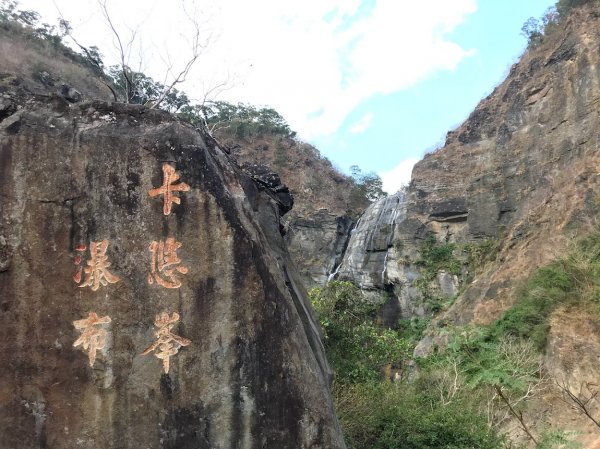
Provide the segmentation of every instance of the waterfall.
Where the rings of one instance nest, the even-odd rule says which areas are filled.
[[[405,191],[400,191],[395,194],[381,199],[371,204],[364,213],[351,232],[350,239],[342,261],[330,275],[330,279],[340,277],[354,281],[357,285],[363,285],[367,288],[381,288],[387,282],[388,270],[392,262],[389,258],[389,250],[393,246],[394,232],[397,225],[404,221],[406,214],[406,198]]]
[[[360,223],[362,217],[361,215],[348,234],[348,237],[345,243],[339,258],[336,253],[331,269],[328,274],[326,283],[328,283],[335,279],[342,265],[345,253],[352,235],[358,227]]]
[[[384,259],[383,268],[381,274],[381,281],[383,287],[385,284],[385,275],[387,268],[387,263],[389,252],[387,250]]]

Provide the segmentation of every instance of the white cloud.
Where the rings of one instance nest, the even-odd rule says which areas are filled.
[[[452,70],[466,57],[472,54],[447,38],[447,34],[463,21],[466,16],[476,10],[475,0],[424,0],[420,2],[400,0],[379,0],[371,10],[358,16],[352,16],[357,10],[357,1],[348,6],[344,0],[293,2],[282,2],[271,0],[256,0],[260,5],[257,10],[276,10],[267,29],[256,31],[258,22],[247,21],[257,33],[266,33],[260,45],[256,45],[255,38],[248,39],[245,52],[255,60],[251,75],[243,88],[231,91],[231,97],[247,96],[248,101],[271,104],[282,113],[301,134],[306,138],[334,133],[353,110],[364,101],[378,94],[387,94],[405,89],[440,70]],[[334,18],[328,22],[322,18],[329,12]],[[287,19],[282,27],[282,16]]]
[[[411,179],[412,170],[414,166],[420,159],[416,158],[411,158],[402,161],[399,164],[387,171],[383,171],[378,173],[382,180],[383,186],[383,190],[391,194],[397,192],[403,185],[408,185]]]
[[[249,2],[234,0],[196,0],[197,10],[214,38],[183,88],[193,98],[201,98],[206,88],[233,76],[238,80],[220,99],[270,105],[279,111],[304,138],[333,134],[357,106],[376,95],[393,93],[407,88],[440,70],[452,70],[472,52],[451,41],[447,35],[476,9],[476,0],[378,0],[370,6],[359,0],[256,0]],[[107,0],[112,16],[126,35],[127,27],[136,29],[146,51],[133,51],[134,58],[141,52],[145,63],[141,68],[161,82],[169,59],[178,67],[184,63],[189,52],[185,32],[189,24],[180,6],[156,0]],[[113,38],[100,17],[96,0],[55,0],[67,18],[72,20],[76,33],[86,45],[98,45],[109,59],[115,60]],[[57,16],[51,1],[21,0],[22,7],[36,9],[50,19]],[[193,0],[185,0],[191,12]]]
[[[348,129],[351,134],[360,134],[365,132],[370,126],[375,115],[371,112],[368,112],[364,115],[355,123]]]

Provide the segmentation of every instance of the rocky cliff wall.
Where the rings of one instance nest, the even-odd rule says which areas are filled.
[[[458,323],[489,322],[497,318],[514,300],[514,293],[519,281],[541,265],[560,256],[571,238],[590,229],[597,215],[600,180],[597,170],[600,160],[600,15],[595,6],[575,10],[567,20],[545,38],[543,43],[527,52],[511,69],[507,79],[479,104],[466,122],[448,135],[446,145],[417,164],[413,172],[407,209],[410,220],[421,222],[442,241],[467,242],[490,238],[500,241],[502,249],[494,264],[485,268],[449,311],[446,317]],[[413,235],[411,229],[398,229],[401,235]]]
[[[514,301],[515,286],[537,267],[559,256],[573,236],[587,232],[594,224],[599,210],[600,176],[597,169],[600,165],[600,11],[594,6],[574,10],[570,17],[512,67],[506,80],[480,103],[464,124],[448,134],[444,147],[426,156],[415,166],[404,202],[405,214],[391,226],[390,220],[380,221],[388,200],[381,200],[369,208],[361,220],[360,231],[351,241],[340,273],[368,288],[380,288],[387,282],[396,285],[407,285],[405,272],[419,273],[412,262],[419,259],[419,251],[426,235],[434,235],[439,243],[475,243],[494,239],[502,249],[493,264],[477,268],[475,273],[466,273],[473,280],[444,317],[460,324],[471,322],[487,323],[495,319]],[[457,293],[456,282],[443,274],[439,289],[449,294]],[[386,247],[372,242],[394,242]],[[387,276],[381,278],[385,260]]]
[[[101,103],[71,104],[60,97],[34,99],[0,117],[0,427],[0,448],[178,448],[344,448],[328,390],[330,374],[317,329],[299,278],[289,259],[280,232],[280,198],[242,173],[210,138],[163,113],[140,107]]]
[[[420,307],[424,298],[423,279],[425,272],[422,250],[429,235],[440,245],[453,244],[455,257],[463,267],[458,276],[441,269],[425,287],[454,300],[449,306],[443,306],[430,323],[428,334],[415,349],[415,356],[427,355],[436,344],[445,345],[438,329],[451,325],[488,324],[497,319],[516,301],[519,287],[537,268],[563,256],[573,240],[597,227],[600,202],[600,7],[592,2],[584,7],[573,9],[570,16],[545,35],[542,43],[526,52],[511,69],[506,80],[482,101],[463,124],[448,134],[444,147],[426,156],[415,166],[404,202],[405,215],[394,223],[383,215],[388,200],[382,200],[370,207],[360,221],[371,223],[352,239],[340,273],[365,287],[390,291],[403,314],[418,315],[432,312]],[[597,312],[572,306],[558,309],[549,320],[549,337],[543,352],[545,375],[552,379],[528,406],[527,418],[536,429],[573,429],[579,432],[578,440],[587,448],[600,447],[597,427],[579,411],[565,405],[565,391],[569,391],[579,398],[589,398],[590,414],[597,418],[598,408],[593,399],[598,373],[596,360],[600,357]],[[466,248],[472,244],[499,250],[484,255],[485,263],[470,265],[466,263]],[[512,436],[520,431],[506,428]],[[387,245],[372,242],[393,242]],[[380,276],[385,265],[385,277]]]

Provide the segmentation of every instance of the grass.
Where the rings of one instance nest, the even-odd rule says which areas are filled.
[[[560,307],[583,307],[590,310],[594,314],[599,314],[600,296],[600,231],[596,231],[589,236],[575,242],[565,257],[537,270],[531,278],[519,289],[517,302],[496,322],[490,327],[490,336],[509,335],[532,340],[538,349],[542,351],[546,344],[550,327],[549,320],[552,313]]]

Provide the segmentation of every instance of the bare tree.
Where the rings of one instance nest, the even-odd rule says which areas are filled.
[[[102,16],[112,36],[119,63],[106,71],[97,48],[83,46],[75,36],[72,28],[55,3],[56,8],[60,15],[60,26],[63,31],[83,53],[92,65],[106,76],[105,83],[110,90],[116,102],[119,99],[127,103],[141,103],[146,105],[150,108],[161,108],[165,103],[169,103],[168,108],[173,109],[173,97],[182,96],[189,102],[183,93],[177,91],[176,87],[186,81],[192,68],[207,48],[211,40],[211,35],[203,31],[203,23],[197,19],[197,10],[195,4],[191,13],[184,0],[181,0],[179,9],[183,11],[191,28],[191,32],[184,36],[189,50],[189,55],[183,63],[181,68],[177,68],[171,59],[167,48],[166,55],[159,55],[165,63],[164,79],[162,83],[155,81],[143,73],[142,65],[144,60],[139,27],[131,28],[126,32],[122,32],[117,25],[112,14],[109,10],[108,0],[96,0]],[[135,49],[139,50],[138,70],[132,68],[131,60]],[[221,84],[212,90],[220,90]]]
[[[563,399],[590,420],[600,429],[600,423],[599,418],[595,416],[595,410],[598,404],[597,401],[597,397],[600,391],[598,384],[587,382],[580,382],[578,389],[573,388],[565,377],[562,381],[555,378],[555,382],[563,394]]]
[[[173,65],[169,65],[167,72],[165,75],[165,88],[150,108],[158,108],[163,101],[176,85],[185,82],[190,70],[204,50],[207,48],[210,42],[210,36],[203,39],[199,24],[192,15],[190,15],[186,8],[184,3],[182,3],[186,16],[193,27],[193,34],[189,42],[191,53],[190,57],[184,66],[172,80],[168,85],[166,80],[168,75],[172,71]]]
[[[108,11],[106,0],[98,0],[101,11],[116,41],[120,59],[120,67],[123,77],[125,85],[124,94],[125,92],[125,102],[130,103],[134,95],[135,85],[131,75],[132,72],[129,66],[129,58],[132,45],[136,38],[137,30],[133,30],[128,41],[124,44],[122,39],[114,24]]]

